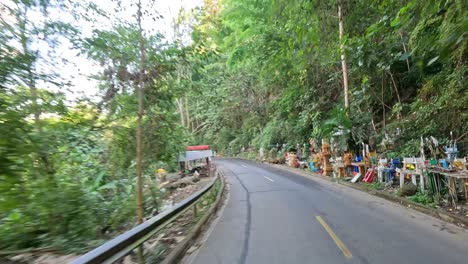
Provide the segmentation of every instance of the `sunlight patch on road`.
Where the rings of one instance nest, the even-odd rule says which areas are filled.
[[[352,257],[352,255],[348,248],[346,246],[339,238],[334,232],[331,228],[325,221],[324,219],[319,216],[315,216],[318,221],[324,228],[330,236],[334,241],[335,243],[342,252],[346,258],[351,259]]]

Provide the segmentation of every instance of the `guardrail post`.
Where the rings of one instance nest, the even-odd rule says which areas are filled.
[[[138,247],[137,256],[138,260],[138,264],[144,264],[145,262],[143,249],[143,245],[141,245]]]
[[[217,193],[216,186],[216,181],[215,184],[214,183],[211,191],[211,195],[214,197],[216,197]],[[220,180],[219,178],[218,180]]]
[[[196,218],[198,214],[197,209],[197,204],[196,202],[193,206],[193,214],[194,218]]]

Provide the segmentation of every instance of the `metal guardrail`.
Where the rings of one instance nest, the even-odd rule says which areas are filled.
[[[83,255],[70,263],[71,264],[82,264],[105,263],[112,263],[124,257],[132,252],[136,248],[142,244],[185,211],[193,205],[197,203],[199,199],[214,187],[215,183],[219,178],[218,172],[215,169],[215,177],[208,185],[177,204],[172,208],[161,213],[128,231],[120,235]]]

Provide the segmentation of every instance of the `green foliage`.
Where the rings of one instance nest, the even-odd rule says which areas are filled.
[[[95,247],[116,234],[135,226],[136,211],[135,201],[136,183],[136,100],[135,92],[138,70],[138,36],[134,26],[122,23],[108,30],[95,30],[91,36],[83,39],[75,35],[72,39],[74,46],[89,57],[104,66],[102,71],[96,70],[95,77],[100,83],[102,98],[86,98],[70,104],[62,92],[53,92],[40,88],[39,84],[53,84],[62,89],[66,88],[54,72],[55,58],[34,50],[36,42],[44,41],[37,36],[47,32],[46,42],[51,40],[51,47],[55,46],[53,35],[69,38],[69,32],[80,33],[59,21],[50,21],[39,10],[42,4],[59,12],[67,12],[53,1],[13,1],[7,10],[18,20],[4,28],[6,20],[1,19],[0,36],[0,136],[0,249],[16,249],[45,246],[68,252],[80,252]],[[163,43],[159,34],[151,34],[146,38],[147,54],[146,84],[144,97],[146,109],[143,119],[144,215],[150,215],[158,212],[162,195],[154,178],[155,169],[163,167],[170,172],[176,168],[176,154],[183,149],[190,137],[185,129],[180,126],[175,103],[176,97],[182,93],[180,87],[172,87],[172,76],[177,58],[183,57],[183,51],[177,49],[175,45]],[[26,15],[36,11],[48,24],[35,23]],[[36,67],[39,62],[46,66],[41,73]],[[73,14],[78,10],[69,10]]]
[[[351,105],[347,114],[344,108],[340,63],[336,2],[332,1],[226,1],[220,7],[213,4],[205,10],[194,29],[194,50],[205,46],[203,58],[195,51],[196,92],[190,96],[199,103],[197,110],[206,113],[208,125],[202,128],[197,137],[199,141],[213,143],[217,148],[234,150],[240,146],[265,147],[278,143],[303,144],[311,137],[317,140],[333,137],[333,141],[340,150],[358,151],[361,143],[370,144],[372,149],[410,156],[419,154],[418,141],[421,135],[425,137],[447,138],[450,131],[459,136],[468,129],[466,86],[463,81],[466,71],[465,59],[466,55],[466,11],[461,0],[441,1],[408,1],[404,3],[397,1],[357,1],[344,3],[345,46],[347,58]],[[381,148],[383,140],[392,141],[386,148]],[[216,50],[206,47],[208,42]]]
[[[418,191],[415,195],[407,197],[410,200],[414,202],[422,204],[427,206],[434,207],[436,205],[433,199],[433,197],[426,192],[422,192]]]

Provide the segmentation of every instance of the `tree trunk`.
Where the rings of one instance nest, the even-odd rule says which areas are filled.
[[[138,92],[138,105],[137,128],[137,147],[136,151],[137,155],[137,198],[136,196],[137,210],[138,224],[143,223],[144,212],[143,203],[143,190],[142,167],[142,128],[143,106],[144,71],[145,63],[145,57],[144,42],[142,24],[142,19],[141,0],[139,0],[137,6],[138,6],[137,17],[139,32],[140,65],[139,79]],[[143,264],[144,262],[143,247],[139,245],[137,254],[138,256],[138,263]]]
[[[143,221],[144,214],[143,209],[143,205],[142,188],[143,184],[142,179],[142,128],[143,106],[143,97],[144,79],[145,55],[144,44],[143,31],[141,22],[142,16],[141,5],[141,1],[138,1],[137,19],[139,30],[139,40],[140,58],[140,62],[139,83],[137,92],[138,96],[137,135],[137,147],[136,151],[137,155],[137,210],[138,222],[140,225]]]
[[[17,19],[21,22],[19,23],[20,33],[20,39],[24,55],[28,57],[26,68],[27,68],[27,75],[25,79],[23,79],[25,83],[30,90],[31,96],[32,107],[34,118],[34,124],[38,132],[42,131],[39,122],[41,111],[38,105],[38,94],[35,80],[34,75],[33,66],[34,68],[33,61],[33,56],[34,56],[28,46],[28,39],[26,35],[26,30],[27,30],[26,26],[27,22],[28,12],[27,6],[25,5],[22,11],[23,13],[18,14]]]
[[[387,70],[388,74],[390,75],[391,79],[395,92],[397,96],[398,102],[400,105],[401,107],[401,100],[397,86],[392,73],[390,70]],[[401,113],[402,112],[398,111],[398,118],[401,119]]]
[[[190,132],[191,130],[191,120],[189,111],[188,102],[188,98],[186,94],[185,97],[185,106],[186,122],[187,128]]]
[[[344,28],[343,24],[342,5],[342,0],[338,1],[338,7],[339,29],[339,38],[340,42],[341,60],[343,75],[344,98],[345,104],[345,108],[348,109],[349,107],[349,102],[348,85],[347,64],[346,62],[345,49],[343,41]]]
[[[381,98],[383,114],[383,119],[382,117],[383,123],[383,131],[385,131],[386,127],[386,113],[384,99],[384,75],[382,71],[382,75],[381,92]]]
[[[198,113],[199,109],[199,101],[197,98],[196,104],[196,108],[195,113]],[[195,116],[195,123],[196,123],[195,127],[198,127],[199,125],[199,120],[198,116]]]
[[[402,42],[403,49],[406,54],[408,51],[404,42],[403,36],[401,32],[402,31],[399,31],[399,35]],[[408,58],[406,58],[407,69],[409,73],[410,70],[410,66]]]
[[[176,100],[178,109],[179,111],[181,122],[181,124],[184,128],[185,126],[184,115],[183,104],[180,98]]]
[[[20,14],[19,12],[17,19],[21,22],[19,24],[20,36],[20,40],[24,55],[28,57],[26,68],[27,75],[23,77],[23,81],[30,91],[31,101],[32,110],[34,118],[34,125],[36,132],[40,138],[42,138],[43,130],[40,120],[40,116],[42,112],[41,108],[38,103],[39,98],[38,91],[36,84],[35,67],[34,63],[36,59],[37,53],[31,50],[28,44],[29,41],[27,35],[27,27],[28,9],[26,5]],[[45,147],[41,146],[38,150],[36,154],[37,155],[36,159],[42,161],[48,175],[48,177],[52,184],[56,185],[54,180],[54,176],[55,170],[53,165],[50,161],[49,156],[47,152]],[[37,170],[33,173],[38,177],[40,175]],[[41,140],[40,144],[43,145]]]

